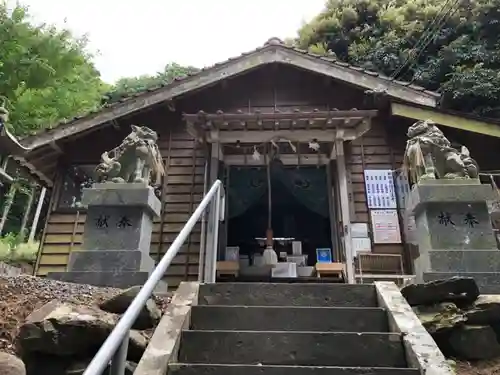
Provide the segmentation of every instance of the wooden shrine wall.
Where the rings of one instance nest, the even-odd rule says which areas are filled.
[[[97,163],[101,152],[113,148],[129,131],[131,123],[149,126],[157,131],[160,137],[159,144],[167,174],[163,187],[163,206],[161,218],[156,221],[151,246],[151,253],[154,258],[160,257],[167,249],[202,199],[206,150],[196,147],[196,142],[186,131],[180,113],[196,113],[200,110],[211,112],[219,110],[228,111],[289,111],[296,108],[302,111],[332,109],[349,110],[353,108],[365,109],[363,92],[322,77],[288,67],[270,67],[254,71],[193,94],[175,103],[176,113],[170,113],[165,106],[159,109],[151,109],[126,120],[119,120],[120,131],[109,126],[85,136],[80,140],[69,140],[62,144],[65,153],[60,159],[82,164]],[[348,175],[351,181],[352,215],[353,221],[370,222],[365,193],[363,169],[395,169],[400,168],[405,142],[392,142],[385,121],[376,119],[371,129],[365,136],[346,145]],[[65,271],[70,251],[80,248],[85,220],[85,211],[59,210],[53,200],[42,240],[43,245],[37,261],[36,274],[42,276],[52,271]],[[199,224],[168,270],[167,279],[171,287],[175,287],[183,280],[193,280],[197,278],[200,246],[200,226]],[[374,253],[402,253],[403,245],[374,245]],[[60,178],[51,198],[57,199],[57,190],[61,188]],[[59,164],[59,177],[64,173],[64,168]]]
[[[371,130],[361,137],[346,144],[346,162],[347,174],[350,180],[351,218],[352,222],[368,223],[371,232],[373,232],[370,214],[367,203],[367,198],[365,186],[364,170],[388,169],[393,170],[399,169],[402,165],[405,146],[405,139],[391,136],[390,125],[391,119],[378,118],[373,120]],[[403,243],[399,244],[373,244],[372,240],[372,248],[374,253],[385,254],[399,254],[403,255],[404,247]]]
[[[180,118],[176,118],[175,126],[155,127],[159,134],[159,147],[162,154],[166,172],[166,177],[163,184],[163,203],[161,217],[155,220],[151,246],[151,256],[156,260],[160,258],[168,248],[202,199],[203,192],[205,159],[204,152],[187,132]],[[86,216],[84,211],[58,209],[54,201],[58,196],[56,187],[42,240],[42,249],[39,255],[36,266],[36,275],[43,276],[52,271],[65,271],[70,252],[80,248]],[[166,280],[173,289],[183,280],[197,280],[198,271],[200,240],[200,224],[198,224],[189,238],[173,261],[166,274]],[[78,161],[96,163],[95,155],[85,155],[85,157],[77,157]],[[110,130],[108,135],[116,142],[121,139],[123,134],[118,136]],[[114,147],[98,145],[94,147],[101,151]],[[129,127],[124,125],[124,134],[128,133]],[[98,132],[103,138],[106,129]],[[149,124],[146,120],[141,124]],[[61,184],[60,178],[57,184]]]

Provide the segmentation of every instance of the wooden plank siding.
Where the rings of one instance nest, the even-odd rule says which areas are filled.
[[[367,199],[365,187],[364,172],[365,169],[390,169],[395,170],[402,166],[404,151],[404,143],[400,144],[391,140],[385,125],[382,119],[378,119],[373,121],[371,130],[361,137],[353,141],[346,147],[347,153],[346,161],[348,173],[350,172],[351,191],[351,212],[354,222],[368,223],[371,229],[371,220],[367,203]],[[373,244],[373,252],[380,254],[400,254],[404,256],[404,244]]]
[[[60,142],[65,154],[60,159],[86,164],[98,162],[100,152],[114,148],[117,142],[129,133],[129,123],[148,125],[159,133],[159,145],[163,158],[167,175],[162,190],[162,215],[155,223],[151,246],[151,254],[156,260],[165,252],[202,199],[205,176],[205,149],[197,148],[194,140],[187,132],[182,120],[182,113],[197,113],[201,110],[211,114],[219,110],[229,113],[235,111],[270,113],[293,111],[333,110],[374,109],[370,104],[365,103],[366,96],[363,90],[327,79],[323,76],[285,66],[269,66],[254,70],[240,76],[226,80],[205,90],[196,91],[174,102],[175,112],[170,112],[165,104],[137,114],[127,119],[118,119],[114,125],[83,136],[81,141],[68,140],[66,144]],[[367,168],[374,169],[395,169],[400,167],[404,148],[404,141],[391,142],[387,129],[392,119],[373,119],[372,129],[361,138],[346,144],[347,176],[349,181],[352,221],[370,223],[366,199],[363,170]],[[36,271],[37,275],[45,275],[51,271],[64,271],[70,251],[81,247],[85,213],[56,211],[50,212]],[[167,281],[171,287],[176,287],[181,280],[195,280],[198,274],[201,227],[200,223],[174,260],[167,274]],[[374,253],[401,253],[404,245],[375,245]],[[84,138],[91,148],[77,147],[76,143],[82,144]],[[338,176],[333,175],[332,180],[335,185]]]
[[[203,195],[205,160],[204,152],[184,129],[179,126],[160,135],[159,147],[163,158],[166,174],[163,185],[163,200],[162,213],[160,218],[155,219],[150,251],[153,258],[158,261],[171,245],[177,235],[201,201]],[[84,211],[76,212],[63,212],[56,209],[49,213],[45,234],[42,240],[42,246],[35,273],[39,276],[44,276],[53,271],[65,271],[70,251],[80,249],[81,245],[86,215]],[[199,223],[168,269],[165,279],[171,288],[175,288],[182,280],[197,280],[198,274],[201,231]]]
[[[187,132],[183,125],[178,130],[169,132],[168,137],[163,137],[159,142],[159,148],[164,158],[166,174],[163,186],[164,192],[162,217],[155,224],[151,246],[151,255],[158,261],[168,249],[178,234],[203,198],[205,156],[204,151]],[[166,274],[166,280],[170,287],[177,287],[180,282],[197,280],[198,276],[201,233],[201,223],[199,222],[173,261]]]

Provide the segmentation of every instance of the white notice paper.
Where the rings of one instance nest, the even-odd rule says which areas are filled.
[[[371,217],[373,229],[373,235],[374,243],[379,244],[388,244],[401,243],[401,235],[397,210],[371,210]]]
[[[402,172],[397,173],[395,177],[395,187],[396,193],[399,209],[403,209],[407,207],[410,192],[410,188],[408,176],[405,172],[401,171]]]
[[[405,240],[405,242],[416,245],[418,244],[416,240],[416,228],[415,217],[404,210],[400,210],[400,214],[403,220]]]
[[[397,205],[393,175],[393,171],[389,169],[385,170],[364,170],[365,184],[368,207],[371,209],[396,209]]]
[[[359,253],[362,253],[371,252],[371,242],[370,238],[352,238],[352,244],[354,256],[355,256]]]
[[[368,223],[352,223],[351,226],[351,237],[354,238],[365,238],[369,237]]]

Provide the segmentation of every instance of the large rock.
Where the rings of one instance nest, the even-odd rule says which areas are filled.
[[[472,307],[466,313],[467,320],[467,324],[476,325],[487,325],[491,324],[500,323],[500,295],[481,295],[474,303]]]
[[[422,284],[412,284],[403,288],[401,292],[411,306],[422,305],[432,305],[444,302],[452,302],[461,305],[465,305],[470,304],[476,300],[479,295],[479,289],[474,279],[466,277],[454,277],[446,280],[438,280]]]
[[[149,337],[148,337],[140,331],[132,330],[130,332],[130,336],[127,359],[138,363],[144,353],[149,341]]]
[[[113,297],[110,298],[101,303],[99,307],[105,311],[116,314],[123,314],[127,309],[139,292],[142,286],[134,286]],[[140,313],[133,326],[134,329],[143,330],[152,328],[157,324],[161,317],[161,312],[152,298],[150,298]]]
[[[25,359],[26,363],[27,375],[82,375],[83,373],[90,363],[91,358],[83,358],[59,357],[51,355],[44,355],[36,354]],[[135,363],[128,361],[126,365],[125,375],[132,375],[137,365]],[[109,372],[109,366],[103,373],[106,374]]]
[[[431,334],[441,334],[465,323],[467,319],[462,311],[454,304],[449,302],[447,303],[443,303],[431,306],[422,306],[418,308],[413,308],[425,328]]]
[[[26,371],[25,367],[24,362],[15,356],[7,353],[0,352],[0,375],[26,375]]]
[[[23,354],[38,353],[61,356],[76,356],[80,357],[93,356],[112,330],[118,319],[116,315],[103,311],[96,307],[51,301],[39,309],[31,313],[20,328],[17,341]],[[141,333],[136,331],[131,331],[129,346],[129,359],[138,361],[147,346],[148,339]]]
[[[117,321],[117,317],[112,314],[102,311],[95,307],[65,303],[55,300],[46,304],[39,309],[32,312],[21,327],[17,338],[23,352],[38,352],[63,356],[70,356],[89,352],[100,346],[109,334]]]
[[[497,336],[491,326],[462,326],[452,332],[448,339],[450,345],[453,350],[456,357],[461,359],[470,360],[482,360],[491,359],[500,356],[500,345],[497,340]]]

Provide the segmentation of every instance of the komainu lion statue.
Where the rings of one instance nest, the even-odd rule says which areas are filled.
[[[155,186],[159,185],[161,177],[165,174],[161,156],[157,144],[158,136],[156,132],[144,126],[141,127],[132,125],[132,131],[122,142],[119,146],[110,151],[104,152],[101,156],[101,163],[96,167],[95,171],[98,182],[129,183],[150,183],[152,174],[156,179]]]
[[[470,157],[469,150],[463,145],[460,152],[456,149],[452,147],[450,142],[438,128],[430,121],[419,121],[409,127],[407,134],[408,138],[404,159],[404,167],[408,173],[409,178],[415,183],[421,180],[430,179],[478,179],[479,167],[475,160]]]

